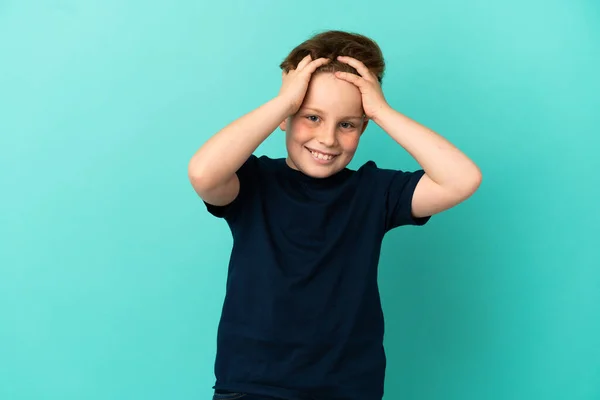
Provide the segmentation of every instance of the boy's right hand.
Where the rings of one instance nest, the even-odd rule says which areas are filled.
[[[290,115],[295,114],[299,109],[305,97],[308,87],[312,75],[317,68],[330,62],[330,59],[326,58],[319,58],[313,61],[310,55],[307,55],[298,65],[295,70],[291,70],[287,73],[283,70],[282,77],[282,85],[278,96],[287,100],[290,105]]]

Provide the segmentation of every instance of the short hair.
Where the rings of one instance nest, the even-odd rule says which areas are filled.
[[[376,75],[379,82],[382,82],[385,69],[385,63],[382,52],[378,44],[372,39],[363,35],[356,33],[337,30],[328,30],[316,34],[294,48],[284,60],[280,63],[280,68],[286,72],[297,68],[297,66],[303,58],[310,54],[313,60],[320,58],[327,58],[332,61],[318,68],[315,72],[348,72],[360,75],[354,68],[347,64],[337,60],[337,56],[348,56],[356,59],[362,62],[370,71]]]

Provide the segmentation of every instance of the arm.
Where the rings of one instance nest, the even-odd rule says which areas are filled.
[[[231,123],[209,139],[192,157],[188,165],[188,176],[194,189],[203,200],[210,204],[218,206],[229,204],[236,198],[239,192],[240,184],[236,172],[258,147],[277,127],[284,120],[299,109],[307,90],[313,72],[319,67],[330,61],[322,58],[312,61],[308,55],[298,65],[296,69],[283,74],[282,78],[283,82],[279,95],[258,108]]]
[[[276,97],[261,106],[231,123],[209,139],[192,157],[188,166],[188,176],[194,189],[203,200],[210,204],[219,206],[231,203],[238,196],[240,184],[236,172],[258,147],[276,128],[286,117],[289,110],[289,103],[280,97]]]
[[[339,57],[340,61],[345,62],[355,68],[360,75],[337,71],[336,76],[357,86],[361,93],[363,105],[366,116],[374,121],[411,155],[423,167],[425,174],[418,183],[412,198],[412,214],[416,217],[424,217],[439,213],[456,205],[470,197],[477,189],[481,183],[482,175],[478,167],[464,154],[444,138],[427,128],[394,110],[386,101],[376,76],[362,63],[354,58],[346,57]]]
[[[374,121],[411,155],[423,167],[425,174],[420,180],[413,195],[412,204],[412,212],[415,217],[422,217],[431,215],[441,212],[458,204],[470,197],[478,188],[482,179],[481,171],[474,162],[447,140],[438,134],[394,110],[390,107],[385,107],[375,116]]]

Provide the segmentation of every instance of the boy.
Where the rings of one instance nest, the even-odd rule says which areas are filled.
[[[215,399],[353,400],[382,400],[386,360],[383,345],[384,326],[377,283],[377,268],[381,243],[386,232],[403,225],[423,225],[435,214],[450,208],[470,197],[480,185],[481,172],[471,160],[442,137],[394,110],[385,100],[380,86],[385,64],[378,45],[365,36],[338,31],[321,32],[295,48],[282,64],[282,85],[277,97],[228,125],[208,140],[189,161],[189,179],[211,214],[227,221],[234,239],[228,273],[226,295],[217,340]],[[380,169],[371,161],[354,171],[347,168],[354,155],[361,135],[371,119],[416,159],[424,169],[412,172]],[[287,157],[281,160],[252,154],[277,127],[286,132]]]

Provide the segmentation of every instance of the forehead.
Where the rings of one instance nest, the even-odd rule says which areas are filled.
[[[316,108],[328,114],[335,115],[352,115],[361,116],[363,112],[361,95],[359,89],[351,83],[336,78],[332,73],[324,72],[315,74],[312,77],[302,107],[305,108]]]

